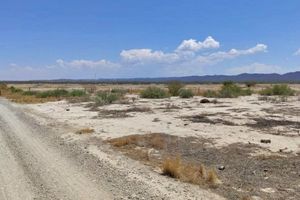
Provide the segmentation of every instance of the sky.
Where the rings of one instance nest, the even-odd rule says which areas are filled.
[[[294,71],[300,71],[300,0],[241,0],[237,1],[227,0],[132,0],[42,0],[0,0],[0,80],[25,80],[70,78],[75,79],[152,77],[203,75],[253,73],[284,73]]]

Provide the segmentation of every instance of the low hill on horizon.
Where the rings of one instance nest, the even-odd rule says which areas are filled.
[[[11,83],[18,82],[35,83],[33,82],[50,83],[163,83],[171,81],[179,81],[187,83],[220,83],[226,81],[240,82],[244,82],[251,81],[261,83],[300,83],[300,70],[295,72],[291,72],[283,74],[272,73],[268,74],[254,73],[252,74],[248,73],[244,73],[236,75],[215,75],[193,76],[171,77],[144,78],[126,78],[106,79],[102,78],[98,79],[66,79],[44,80],[39,80],[17,81],[1,81],[4,82]]]

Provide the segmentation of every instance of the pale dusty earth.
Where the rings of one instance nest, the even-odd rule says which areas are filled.
[[[203,104],[199,102],[204,97],[196,97],[189,99],[184,99],[173,97],[166,99],[142,99],[133,95],[129,95],[129,101],[132,97],[135,101],[128,104],[113,104],[99,107],[100,111],[96,111],[86,106],[86,103],[71,104],[65,101],[45,103],[25,106],[31,111],[51,118],[58,122],[70,124],[74,129],[91,128],[95,130],[94,136],[104,139],[114,138],[133,134],[164,133],[179,136],[199,136],[207,138],[214,139],[216,148],[239,142],[248,144],[249,143],[257,144],[273,152],[281,150],[288,151],[295,153],[300,151],[300,137],[299,127],[293,127],[288,125],[276,124],[276,121],[291,122],[300,123],[300,102],[298,97],[289,97],[288,102],[273,102],[264,100],[260,100],[259,96],[255,95],[229,99],[218,99],[216,104],[213,103]],[[105,111],[125,110],[131,108],[136,108],[145,109],[145,112],[128,112],[126,117],[120,117],[100,112]],[[217,122],[213,123],[192,123],[182,118],[190,116],[201,115]],[[255,119],[258,118],[276,120],[273,125],[268,126],[268,121],[264,128],[259,127],[255,128]],[[70,132],[64,136],[76,139],[81,139]],[[263,139],[270,139],[272,142],[267,144],[259,142]],[[234,125],[227,125],[225,122],[234,123]],[[254,127],[247,125],[254,124]]]
[[[218,99],[216,103],[201,104],[200,100],[204,98],[199,96],[189,99],[182,99],[175,97],[164,99],[143,99],[133,95],[129,95],[127,104],[114,104],[93,108],[87,103],[70,103],[66,101],[50,102],[41,104],[23,105],[10,103],[5,100],[0,101],[1,142],[0,167],[5,169],[0,171],[2,193],[0,195],[0,199],[24,199],[16,196],[26,194],[31,199],[195,199],[224,199],[210,190],[205,190],[193,185],[181,182],[165,177],[143,165],[113,150],[107,145],[97,145],[98,141],[134,134],[162,133],[184,137],[192,136],[212,139],[215,148],[220,148],[235,143],[256,144],[262,147],[256,154],[282,152],[293,154],[300,153],[300,135],[299,130],[300,114],[299,97],[291,97],[285,102],[264,100],[256,95],[231,99]],[[96,131],[92,134],[79,135],[75,132],[84,128],[90,128]],[[260,119],[270,120],[257,125]],[[260,143],[266,139],[271,140],[271,143]],[[20,182],[13,183],[16,177],[20,177]],[[201,119],[201,124],[193,121]],[[4,174],[10,174],[7,178]]]
[[[76,124],[69,122],[65,119],[58,119],[53,114],[64,107],[65,102],[59,102],[41,105],[17,105],[0,97],[0,200],[30,200],[34,199],[57,200],[76,200],[145,199],[214,199],[218,200],[223,198],[211,192],[192,185],[179,182],[163,176],[150,170],[146,167],[113,151],[105,144],[99,146],[97,139],[92,136],[75,136],[74,132],[79,128],[88,124]],[[40,110],[43,106],[47,107],[47,112]],[[88,114],[85,118],[86,123],[90,120]],[[64,108],[65,113],[60,113],[59,117],[67,113]],[[74,117],[74,113],[70,116],[70,120]]]

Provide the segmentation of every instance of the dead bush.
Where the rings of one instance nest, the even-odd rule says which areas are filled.
[[[95,132],[95,130],[90,128],[84,128],[82,129],[81,129],[77,131],[76,130],[76,134],[82,135],[83,134],[90,134]]]
[[[182,181],[190,183],[199,185],[208,184],[209,186],[216,187],[220,182],[217,175],[216,171],[214,169],[210,169],[206,170],[206,167],[202,164],[199,165],[191,163],[186,163],[181,159],[178,157],[174,158],[168,158],[163,161],[162,166],[162,174],[170,177],[178,179]]]

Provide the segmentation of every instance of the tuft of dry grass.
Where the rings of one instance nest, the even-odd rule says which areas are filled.
[[[95,130],[90,128],[84,128],[82,129],[77,131],[76,134],[82,135],[83,134],[90,134],[95,132]]]
[[[169,158],[165,159],[162,164],[162,171],[163,175],[169,176],[173,178],[180,178],[181,164],[181,159],[178,157],[174,159]]]
[[[163,161],[162,166],[162,174],[170,177],[178,179],[182,181],[194,184],[200,185],[207,184],[214,187],[218,185],[220,182],[217,175],[215,170],[212,169],[206,170],[206,167],[202,164],[198,165],[191,163],[187,163],[183,162],[178,156],[175,158],[168,158]]]
[[[161,134],[157,133],[155,133],[151,135],[153,137],[150,137],[149,144],[152,148],[159,149],[164,149],[166,144],[166,142],[164,138],[163,138]]]
[[[207,176],[206,181],[209,185],[214,187],[215,186],[220,182],[217,175],[216,171],[214,169],[210,169],[207,173]]]
[[[241,200],[252,200],[252,198],[248,196],[244,196],[244,198],[243,196]]]
[[[147,147],[157,149],[159,150],[164,148],[166,144],[164,137],[159,133],[151,133],[153,134],[139,135],[131,135],[118,138],[116,138],[108,140],[108,144],[109,143],[115,147],[123,147],[129,145],[133,145],[143,147]]]
[[[117,147],[123,147],[128,145],[132,145],[132,144],[136,145],[138,140],[138,135],[132,135],[128,136],[119,138],[115,138],[115,139],[108,140],[108,144],[109,142],[112,146]]]

